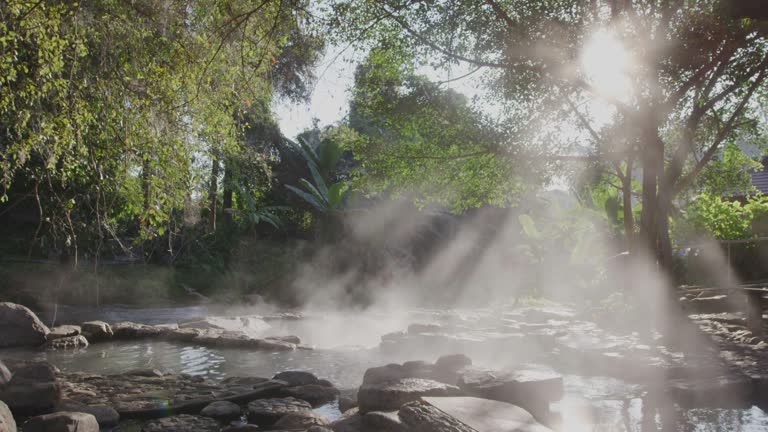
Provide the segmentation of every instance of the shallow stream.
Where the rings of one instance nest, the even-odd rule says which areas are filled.
[[[317,349],[270,353],[197,346],[154,340],[102,342],[75,352],[38,351],[14,349],[0,350],[0,358],[15,358],[47,360],[67,372],[81,371],[102,374],[119,373],[138,368],[154,368],[170,372],[200,375],[216,380],[231,376],[257,376],[270,377],[283,370],[307,370],[334,383],[339,389],[351,391],[360,385],[365,370],[370,367],[416,359],[407,353],[382,353],[378,348],[380,335],[405,328],[403,317],[397,319],[384,315],[347,314],[341,315],[325,314],[298,320],[270,320],[272,327],[266,335],[298,335],[307,345],[313,345]],[[650,398],[641,386],[606,377],[590,377],[564,374],[565,398],[552,407],[554,415],[549,424],[560,432],[597,431],[601,432],[638,431],[768,431],[768,415],[758,407],[743,409],[719,409],[711,408],[683,409],[672,404]],[[125,320],[155,324],[171,322],[207,315],[209,311],[203,307],[162,309],[132,309],[116,307],[98,310],[62,308],[57,311],[57,322],[103,319],[114,322]],[[481,365],[499,364],[499,359],[483,359],[473,357],[475,363]],[[418,311],[408,315],[408,319],[422,314]],[[417,358],[432,362],[436,358]]]

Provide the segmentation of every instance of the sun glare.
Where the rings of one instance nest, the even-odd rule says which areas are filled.
[[[599,91],[607,95],[621,99],[631,92],[631,86],[625,72],[629,62],[629,54],[619,39],[612,33],[604,30],[600,30],[592,34],[583,46],[580,61],[581,67],[589,81]]]

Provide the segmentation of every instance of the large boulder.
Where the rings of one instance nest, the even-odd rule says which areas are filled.
[[[351,415],[346,415],[330,424],[330,428],[335,432],[363,432],[362,415],[356,413]]]
[[[371,411],[391,411],[399,409],[404,404],[418,399],[423,396],[456,396],[460,394],[460,389],[455,386],[431,380],[418,378],[404,378],[398,380],[372,384],[363,384],[358,391],[358,401],[360,412],[365,413]]]
[[[17,432],[17,427],[15,421],[11,412],[7,405],[4,402],[0,401],[0,432]]]
[[[15,377],[10,384],[0,391],[0,399],[6,402],[16,415],[34,415],[51,411],[56,404],[60,401],[62,392],[61,387],[57,382],[30,382],[14,383]]]
[[[309,372],[303,371],[285,371],[277,374],[271,379],[278,380],[286,382],[290,386],[299,386],[311,384],[315,384],[318,382],[318,378],[313,374]]]
[[[467,366],[472,365],[472,360],[467,356],[463,354],[454,354],[450,355],[440,356],[435,363],[435,367],[438,371],[445,372],[455,372]]]
[[[0,305],[0,338],[0,348],[4,347],[27,346],[38,346],[43,345],[46,341],[46,335],[51,331],[39,319],[33,312],[24,306],[8,302],[2,302]]]
[[[153,420],[147,423],[142,427],[141,432],[219,432],[220,427],[217,421],[208,417],[181,414],[180,415]]]
[[[542,367],[532,367],[511,371],[493,371],[478,369],[472,369],[465,372],[459,379],[458,385],[467,395],[510,403],[522,407],[535,415],[544,415],[548,412],[550,403],[561,399],[563,395],[563,383],[562,376],[550,369]]]
[[[12,378],[5,387],[0,389],[0,399],[6,402],[14,413],[18,415],[35,415],[48,412],[61,400],[61,387],[56,380],[57,369],[48,362],[24,362],[14,365]]]
[[[290,413],[280,418],[273,426],[273,430],[304,430],[313,426],[324,426],[328,425],[327,420],[315,413],[310,411],[311,412]]]
[[[400,419],[413,430],[421,432],[505,431],[526,432],[553,432],[539,423],[530,413],[519,407],[508,403],[473,397],[424,397],[421,402],[415,402],[402,407],[399,413]]]
[[[106,428],[115,426],[118,424],[120,417],[118,412],[112,407],[105,405],[88,405],[69,399],[64,399],[56,405],[55,412],[81,412],[93,415],[96,419],[100,426]]]
[[[99,432],[99,426],[95,417],[90,414],[79,412],[57,412],[31,418],[23,424],[23,431],[28,432]]]
[[[11,381],[12,384],[20,384],[24,382],[48,382],[55,381],[57,378],[58,369],[50,363],[42,361],[33,361],[31,362],[25,362],[17,364],[13,369],[13,377]]]
[[[398,364],[388,364],[388,365],[370,368],[364,373],[363,384],[376,384],[390,381],[394,381],[409,377],[409,369],[411,369]]]
[[[288,414],[295,413],[307,413],[311,412],[311,405],[305,401],[296,399],[292,397],[280,398],[261,399],[250,402],[247,406],[246,416],[249,422],[261,426],[272,426],[282,417]]]
[[[89,321],[81,324],[81,329],[82,333],[89,341],[94,342],[110,339],[114,336],[114,332],[109,324],[103,321]]]
[[[399,409],[398,416],[403,425],[403,431],[408,430],[413,430],[421,432],[476,432],[476,430],[431,405],[421,401],[414,401],[406,404]],[[517,431],[517,429],[508,429],[511,430]],[[506,429],[497,429],[500,430],[508,430]]]
[[[239,419],[241,412],[240,406],[232,402],[226,401],[216,401],[207,405],[200,413],[202,416],[225,420]]]
[[[408,432],[407,428],[398,417],[397,412],[393,411],[393,412],[371,411],[362,416],[362,422],[363,430],[369,431],[388,432]]]
[[[333,387],[323,386],[316,384],[310,384],[292,387],[289,387],[283,390],[284,395],[293,397],[307,402],[314,407],[318,407],[336,400],[339,395],[339,390]]]

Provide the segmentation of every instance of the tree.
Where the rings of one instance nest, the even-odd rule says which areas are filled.
[[[40,220],[33,237],[33,246],[70,251],[77,261],[78,245],[88,245],[88,253],[96,256],[108,238],[137,237],[154,249],[173,253],[174,237],[181,233],[182,216],[195,197],[209,195],[211,205],[217,203],[221,182],[216,167],[224,166],[225,187],[237,182],[230,168],[254,159],[246,141],[250,124],[242,119],[256,107],[269,107],[275,93],[296,99],[305,93],[323,42],[312,29],[304,0],[226,1],[198,0],[176,4],[163,1],[129,2],[106,0],[67,2],[14,0],[0,3],[0,74],[0,122],[3,126],[0,141],[0,193],[9,209],[31,198],[36,204]],[[258,120],[269,124],[268,114]],[[262,169],[263,163],[250,165]]]
[[[503,157],[496,152],[507,137],[491,120],[470,106],[467,97],[415,73],[407,49],[399,49],[390,44],[386,49],[379,47],[372,50],[365,61],[357,68],[348,124],[357,134],[348,135],[346,145],[359,162],[357,186],[373,194],[387,193],[393,195],[412,194],[418,202],[445,205],[456,213],[488,203],[502,207],[516,203],[524,187],[522,177],[527,174],[530,183],[534,183],[533,175],[509,158]]]
[[[492,92],[503,104],[517,141],[527,143],[553,140],[561,145],[541,157],[556,159],[576,141],[592,143],[589,155],[575,154],[580,158],[600,161],[612,168],[628,189],[635,168],[642,172],[641,214],[638,247],[650,252],[664,269],[670,272],[672,255],[669,233],[669,217],[674,199],[693,184],[696,178],[749,119],[758,98],[764,96],[768,62],[765,24],[751,19],[735,19],[715,0],[691,2],[677,1],[584,1],[572,2],[516,0],[451,1],[447,2],[340,0],[331,3],[332,23],[343,21],[349,24],[339,36],[347,40],[375,39],[394,35],[417,53],[420,60],[439,66],[466,64],[484,72]],[[595,112],[597,106],[607,106],[613,115],[601,124]],[[577,125],[583,132],[577,136],[567,130],[554,133],[564,124]]]

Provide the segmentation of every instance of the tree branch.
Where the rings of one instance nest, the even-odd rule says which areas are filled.
[[[759,73],[740,102],[723,127],[719,129],[712,143],[707,149],[702,157],[687,176],[681,178],[675,185],[672,196],[674,196],[690,185],[700,172],[712,158],[722,142],[726,138],[733,132],[736,119],[740,117],[746,105],[765,78],[766,70],[762,69]]]

